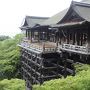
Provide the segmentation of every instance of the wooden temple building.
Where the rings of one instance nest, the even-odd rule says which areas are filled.
[[[88,2],[78,2],[72,1],[70,7],[51,17],[50,18],[46,17],[42,17],[26,16],[24,20],[23,24],[20,28],[25,34],[25,36],[22,41],[19,45],[21,48],[21,71],[23,78],[26,82],[26,86],[30,89],[33,84],[42,84],[44,81],[54,79],[59,78],[63,76],[65,77],[68,75],[75,75],[75,72],[74,63],[78,62],[85,63],[89,63],[90,65],[90,4],[89,0],[85,0]]]

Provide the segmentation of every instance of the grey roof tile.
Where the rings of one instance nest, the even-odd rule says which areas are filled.
[[[38,24],[40,24],[47,19],[49,18],[47,17],[43,17],[31,16],[26,16],[24,22],[23,20],[23,25],[20,27],[30,27],[31,28]]]

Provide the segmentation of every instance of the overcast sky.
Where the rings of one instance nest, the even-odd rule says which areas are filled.
[[[0,35],[6,35],[13,36],[18,33],[20,33],[20,29],[19,28],[21,24],[23,19],[26,15],[33,16],[44,16],[48,17],[52,16],[57,13],[61,11],[70,6],[70,4],[72,0],[0,0]],[[80,0],[74,0],[77,1],[82,1]]]

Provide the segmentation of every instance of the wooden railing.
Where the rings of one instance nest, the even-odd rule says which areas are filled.
[[[49,43],[45,42],[38,43],[40,42],[36,43],[30,43],[30,41],[28,40],[23,40],[20,45],[23,45],[21,46],[26,47],[32,50],[37,51],[44,53],[48,53],[55,52],[57,51],[57,47],[56,43],[48,42]]]
[[[75,45],[67,44],[62,44],[59,48],[63,50],[74,51],[72,52],[85,53],[90,53],[90,49],[88,47]]]

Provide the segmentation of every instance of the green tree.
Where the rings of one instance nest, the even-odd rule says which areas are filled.
[[[10,38],[11,37],[7,36],[1,35],[0,37],[0,41],[2,41]]]
[[[22,35],[18,34],[20,35],[17,35],[13,38],[8,39],[0,42],[0,79],[8,78],[9,79],[13,77],[17,77],[18,76],[19,64],[20,58],[20,54],[19,47],[16,45],[21,42],[19,41],[22,39]]]

